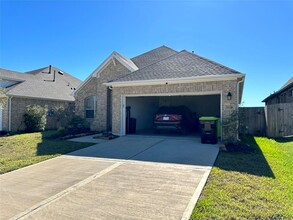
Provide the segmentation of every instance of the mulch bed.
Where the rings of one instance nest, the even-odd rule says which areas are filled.
[[[247,144],[241,143],[228,143],[230,144],[226,144],[225,147],[226,148],[228,152],[235,152],[250,153],[255,151],[256,150],[252,148],[252,147]]]

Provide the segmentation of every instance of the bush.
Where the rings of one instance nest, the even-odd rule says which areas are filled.
[[[26,112],[24,115],[24,122],[26,127],[26,131],[30,132],[39,131],[44,131],[47,122],[47,118],[46,118],[48,110],[47,107],[43,107],[38,105],[34,105],[32,106],[30,105],[26,107]]]
[[[70,134],[76,134],[84,132],[86,132],[90,131],[90,129],[88,123],[82,117],[74,115],[69,122],[67,129],[67,132]]]
[[[66,129],[63,127],[59,127],[57,131],[59,136],[63,137],[64,136],[66,135]]]

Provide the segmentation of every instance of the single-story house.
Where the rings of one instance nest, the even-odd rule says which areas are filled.
[[[60,107],[67,108],[70,104],[74,110],[74,102],[75,100],[72,94],[81,82],[80,80],[61,70],[55,67],[51,66],[23,73],[4,69],[0,69],[0,87],[4,92],[1,98],[2,100],[0,108],[0,131],[12,131],[23,130],[25,127],[23,120],[23,115],[25,114],[26,106],[33,105],[47,106],[49,111],[47,118],[47,122],[46,129],[53,129],[57,127],[57,123],[53,113],[54,107]]]
[[[265,102],[266,105],[269,105],[283,103],[293,103],[293,77],[291,77],[279,90],[270,95],[261,102]]]
[[[90,124],[92,130],[103,131],[112,131],[112,133],[120,136],[126,134],[126,107],[131,106],[131,117],[136,118],[136,130],[152,129],[153,117],[160,106],[185,105],[199,116],[216,116],[222,119],[230,117],[234,112],[238,110],[238,106],[241,102],[245,75],[237,71],[205,58],[185,50],[177,51],[166,46],[162,46],[137,56],[130,59],[116,52],[114,52],[101,63],[76,90],[74,94],[76,100],[75,105],[75,110],[77,114],[85,118]],[[232,137],[237,138],[237,128],[230,128],[228,130],[222,128],[222,139],[225,140]]]

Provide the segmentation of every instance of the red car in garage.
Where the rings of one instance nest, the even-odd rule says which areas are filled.
[[[197,126],[197,121],[195,115],[190,109],[185,106],[163,106],[158,109],[158,110],[154,117],[153,126],[153,127],[158,134],[161,130],[173,130],[181,132],[182,134],[186,134],[189,131],[194,130]]]

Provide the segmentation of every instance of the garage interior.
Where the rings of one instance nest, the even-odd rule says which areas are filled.
[[[206,116],[214,116],[220,118],[221,114],[221,107],[220,94],[216,95],[193,95],[171,96],[148,96],[130,97],[126,97],[126,106],[130,108],[130,117],[136,119],[136,133],[141,135],[145,134],[147,135],[154,134],[153,124],[153,120],[154,116],[160,107],[165,106],[178,106],[183,105],[187,107],[194,113],[196,113],[197,117]],[[164,131],[163,134],[174,134],[175,131]]]

